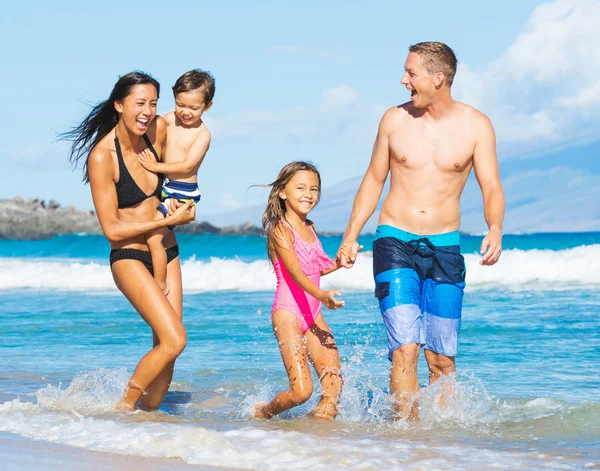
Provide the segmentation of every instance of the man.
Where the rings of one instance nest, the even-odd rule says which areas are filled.
[[[401,82],[410,92],[410,101],[386,111],[380,123],[369,166],[355,199],[351,216],[338,255],[349,268],[356,259],[359,233],[376,208],[388,173],[391,177],[389,193],[382,206],[373,249],[375,289],[386,328],[391,362],[390,388],[395,400],[395,412],[398,417],[417,418],[418,412],[415,396],[418,390],[417,366],[420,348],[424,346],[431,384],[440,377],[454,372],[465,277],[464,259],[460,253],[460,196],[472,167],[482,192],[485,218],[490,230],[481,245],[481,265],[494,265],[500,257],[505,202],[499,175],[493,127],[488,118],[477,110],[452,99],[451,88],[457,65],[455,54],[447,45],[437,42],[425,42],[411,46],[404,66],[405,72]]]

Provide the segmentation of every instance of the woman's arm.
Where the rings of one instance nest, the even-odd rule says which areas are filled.
[[[104,234],[111,243],[120,242],[146,233],[164,226],[187,224],[195,219],[195,207],[190,208],[191,201],[182,206],[173,214],[164,218],[147,222],[135,221],[120,221],[118,213],[118,202],[115,184],[113,178],[113,160],[109,152],[96,146],[89,155],[88,168],[92,197],[97,216]]]

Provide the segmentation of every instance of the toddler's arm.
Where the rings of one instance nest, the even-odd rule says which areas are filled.
[[[149,171],[156,173],[171,174],[171,173],[180,174],[192,175],[196,174],[205,157],[210,145],[211,138],[209,132],[203,132],[193,143],[184,160],[177,162],[168,163],[162,162],[157,162],[153,154],[147,148],[138,155],[138,159],[141,165]]]

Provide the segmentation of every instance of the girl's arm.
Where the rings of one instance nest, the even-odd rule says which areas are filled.
[[[339,257],[334,260],[331,260],[334,265],[334,266],[328,269],[321,271],[321,275],[324,276],[333,272],[343,267],[344,266],[342,263],[341,257]],[[346,253],[345,248],[341,248],[340,252],[342,256],[350,257],[350,252]],[[363,246],[364,245],[358,245],[358,247],[357,251],[358,251],[362,250]],[[314,228],[314,225],[312,225],[314,231],[316,232]]]
[[[139,221],[120,221],[118,213],[118,202],[116,188],[113,178],[113,162],[110,152],[97,146],[89,155],[88,164],[88,170],[93,202],[103,232],[110,243],[117,243],[146,233],[164,226],[187,224],[195,219],[195,207],[190,208],[191,201],[182,206],[173,214],[162,219],[144,222]]]
[[[340,258],[335,260],[333,260],[331,261],[335,264],[334,265],[333,267],[322,271],[320,275],[324,276],[333,272],[337,270],[342,267]]]
[[[280,223],[276,228],[273,233],[271,244],[277,257],[282,261],[294,282],[307,293],[319,300],[329,309],[336,309],[343,306],[345,302],[334,299],[334,295],[341,296],[341,294],[336,290],[325,291],[315,285],[302,271],[293,247],[293,240],[294,236],[289,228]]]

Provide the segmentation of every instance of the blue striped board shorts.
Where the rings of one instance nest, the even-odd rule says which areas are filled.
[[[201,198],[201,195],[197,183],[193,182],[182,182],[165,178],[161,194],[161,199],[162,201],[157,208],[165,217],[167,216],[170,202],[169,201],[170,198],[175,198],[184,203],[189,200],[193,200],[193,205],[199,202]]]
[[[460,252],[460,236],[458,231],[434,235],[419,235],[410,233],[389,225],[380,225],[377,229],[373,247],[373,266],[375,282],[375,295],[378,299],[387,334],[389,350],[388,357],[391,361],[393,352],[401,346],[416,343],[431,351],[453,358],[457,353],[466,270],[464,259]]]

